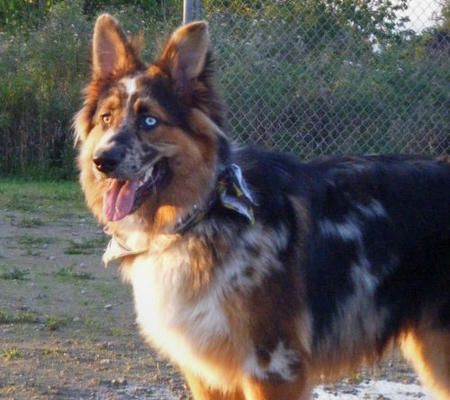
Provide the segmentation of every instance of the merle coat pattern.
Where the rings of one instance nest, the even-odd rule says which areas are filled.
[[[343,375],[365,362],[375,362],[389,346],[399,344],[423,381],[439,399],[450,399],[450,164],[444,160],[407,156],[335,157],[304,163],[289,155],[254,148],[233,146],[225,134],[224,112],[213,81],[214,66],[205,22],[195,22],[175,30],[158,59],[148,66],[140,59],[136,42],[125,37],[117,21],[107,14],[99,17],[94,30],[92,79],[85,91],[85,102],[75,119],[76,140],[79,148],[80,181],[89,207],[112,237],[104,261],[119,260],[125,281],[132,283],[138,324],[145,338],[180,367],[196,400],[295,400],[309,398],[313,386],[323,378]]]

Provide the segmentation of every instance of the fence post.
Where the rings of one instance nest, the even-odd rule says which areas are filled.
[[[183,3],[183,24],[185,24],[191,22],[193,19],[193,1],[195,0],[184,0]]]
[[[195,19],[200,20],[202,17],[202,0],[195,0]]]
[[[184,0],[183,3],[183,24],[189,23],[190,22],[194,20],[197,20],[201,18],[201,0]]]

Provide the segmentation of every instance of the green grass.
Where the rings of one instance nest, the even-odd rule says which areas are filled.
[[[44,327],[49,331],[55,331],[67,325],[69,320],[66,318],[51,315],[40,318],[35,313],[27,311],[21,311],[14,314],[11,314],[4,311],[0,310],[0,324],[26,324],[43,323]]]
[[[23,354],[17,348],[13,347],[9,348],[7,348],[2,351],[2,358],[6,360],[7,361],[12,361],[14,360],[23,358]]]
[[[89,318],[83,318],[82,321],[83,325],[88,328],[89,328],[90,331],[101,330],[105,328],[104,325],[103,321],[97,319]]]
[[[35,250],[31,248],[26,248],[25,250],[25,254],[24,252],[23,255],[31,257],[37,257],[41,256],[42,252],[40,251]]]
[[[103,237],[88,239],[80,241],[69,240],[69,246],[64,252],[69,255],[77,255],[75,254],[87,255],[96,253],[100,249],[104,248],[107,242],[107,238]]]
[[[116,337],[120,337],[125,336],[130,333],[128,331],[122,328],[116,327],[111,327],[110,326],[109,331],[110,336]]]
[[[122,296],[124,297],[131,296],[130,292],[131,288],[127,285],[120,284],[120,282],[115,282],[113,283],[102,280],[97,280],[90,285],[90,288],[102,297],[105,302],[107,301],[109,302],[114,300],[118,296]]]
[[[45,356],[63,356],[65,352],[65,351],[62,350],[57,348],[43,348],[39,351]]]
[[[45,322],[45,327],[50,331],[55,331],[67,325],[67,321],[68,320],[53,316],[48,316]]]
[[[8,270],[0,271],[0,279],[3,280],[28,280],[27,276],[30,272],[28,271],[21,270],[16,267],[15,266],[12,270]]]
[[[55,277],[64,282],[71,281],[87,280],[91,280],[95,279],[93,275],[91,273],[83,272],[76,271],[75,267],[72,264],[71,266],[62,268],[55,272]]]
[[[25,228],[30,228],[37,227],[45,225],[44,221],[41,220],[43,219],[32,217],[31,218],[25,217],[18,223],[18,227]]]
[[[35,323],[39,321],[39,320],[36,314],[31,312],[25,311],[20,311],[13,315],[7,313],[7,312],[0,310],[0,324],[18,324]]]
[[[17,237],[17,241],[19,245],[24,246],[41,246],[45,244],[49,244],[55,241],[55,238],[26,234],[25,235],[19,236]]]
[[[57,182],[49,181],[30,181],[23,179],[2,178],[0,181],[0,208],[4,208],[8,211],[35,212],[43,212],[50,216],[54,216],[59,217],[69,213],[80,213],[87,215],[82,196],[78,183],[74,181],[61,181]],[[22,223],[25,227],[32,226],[39,226],[43,224],[41,220],[32,216],[27,216]]]

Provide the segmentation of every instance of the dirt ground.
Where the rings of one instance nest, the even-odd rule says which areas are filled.
[[[131,289],[122,283],[115,268],[104,269],[100,260],[106,240],[101,229],[88,214],[84,207],[76,184],[29,183],[0,180],[0,399],[139,399],[172,400],[189,399],[184,382],[172,367],[145,345],[136,328]],[[394,354],[379,366],[357,372],[352,377],[334,384],[321,386],[314,392],[314,398],[322,400],[333,399],[432,399],[419,385],[412,371]]]

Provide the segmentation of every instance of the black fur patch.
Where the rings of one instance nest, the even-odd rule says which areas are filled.
[[[297,161],[291,157],[246,147],[234,155],[240,164],[258,203],[257,218],[272,227],[283,226],[290,227],[296,217],[288,212],[287,195],[295,195],[309,206],[310,217],[313,223],[305,248],[307,262],[298,266],[296,273],[301,275],[307,289],[307,300],[314,317],[314,335],[316,343],[329,332],[338,311],[349,297],[356,294],[351,272],[355,265],[366,268],[376,281],[374,297],[377,307],[389,311],[381,338],[397,333],[428,307],[436,310],[436,323],[446,327],[450,322],[448,307],[450,300],[450,172],[449,164],[419,157],[397,156],[330,158],[306,164]],[[351,239],[332,234],[326,235],[320,228],[320,222],[326,220],[334,224],[352,223],[356,237]],[[285,293],[290,293],[287,282],[278,282],[286,287]]]

